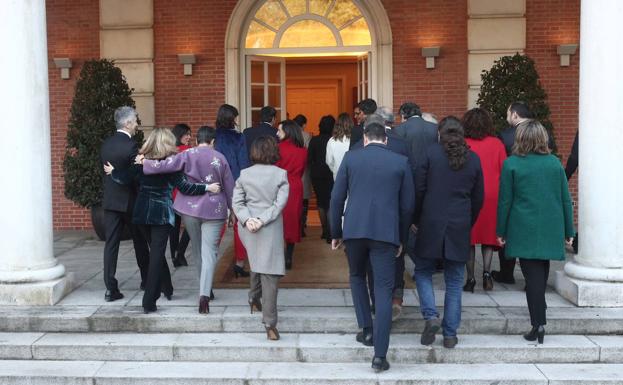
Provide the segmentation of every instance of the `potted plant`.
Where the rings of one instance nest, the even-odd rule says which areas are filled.
[[[118,107],[127,106],[135,107],[135,103],[131,96],[133,90],[128,85],[120,69],[114,66],[114,62],[104,59],[88,61],[84,63],[77,81],[69,118],[66,149],[63,165],[65,187],[64,191],[65,197],[83,207],[90,209],[94,230],[100,239],[104,240],[103,212],[101,208],[103,184],[103,172],[99,155],[102,142],[108,137],[114,134],[116,130],[114,119],[114,112]],[[142,132],[138,131],[134,139],[141,145],[143,138]]]
[[[499,131],[508,126],[506,119],[508,106],[515,101],[522,101],[527,103],[531,110],[535,114],[535,118],[541,122],[547,130],[549,135],[553,138],[553,125],[549,119],[550,111],[547,101],[547,95],[540,83],[534,62],[529,56],[517,54],[510,56],[505,56],[496,61],[489,71],[483,70],[481,75],[482,83],[477,104],[491,113],[495,127]],[[556,151],[554,139],[554,153]]]

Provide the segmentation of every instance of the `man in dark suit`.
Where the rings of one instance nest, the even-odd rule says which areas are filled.
[[[115,183],[110,176],[104,175],[103,184],[103,197],[104,221],[106,237],[104,252],[104,282],[106,287],[105,300],[109,302],[123,298],[123,294],[119,290],[118,283],[115,277],[120,240],[124,226],[128,226],[132,235],[137,262],[141,275],[141,289],[146,281],[149,257],[149,251],[147,242],[136,226],[131,223],[132,212],[136,195],[136,186],[128,186]],[[136,131],[138,125],[136,112],[133,108],[125,106],[118,108],[115,112],[115,122],[117,130],[115,134],[104,141],[101,147],[100,158],[103,165],[109,162],[118,170],[124,170],[130,168],[138,152],[137,144],[132,138]]]
[[[250,151],[252,144],[258,137],[263,136],[271,136],[279,141],[277,135],[277,131],[274,127],[276,118],[276,109],[271,106],[264,106],[260,111],[260,115],[261,123],[254,127],[250,127],[244,130],[243,132],[245,139],[245,141],[248,151]]]
[[[368,98],[363,100],[359,102],[357,108],[360,112],[356,117],[357,123],[351,130],[350,144],[349,149],[351,149],[354,144],[363,139],[364,123],[367,117],[375,113],[377,109],[377,103],[372,99]]]
[[[396,256],[400,254],[402,246],[406,242],[414,206],[414,192],[413,177],[407,158],[389,151],[386,146],[387,140],[384,126],[374,122],[365,127],[363,149],[347,152],[339,169],[331,196],[330,210],[332,241],[332,249],[337,249],[344,240],[349,263],[350,283],[358,324],[363,330],[357,334],[356,340],[368,346],[374,345],[375,350],[372,366],[376,371],[389,370],[386,354],[388,350],[392,311],[391,300],[394,281]],[[372,321],[366,278],[368,260],[372,266],[376,298],[376,315],[374,325]],[[348,196],[348,205],[345,212],[344,207]],[[342,230],[342,215],[344,220]]]
[[[438,142],[438,134],[437,125],[427,121],[422,118],[422,113],[420,108],[416,103],[409,102],[402,104],[399,111],[402,117],[403,122],[392,130],[394,133],[405,140],[409,149],[412,169],[416,169],[418,159],[424,155],[426,150],[430,145]]]

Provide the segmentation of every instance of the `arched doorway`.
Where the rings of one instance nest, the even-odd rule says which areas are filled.
[[[356,55],[360,58],[358,84],[358,97],[373,97],[382,105],[392,106],[393,100],[392,45],[391,30],[389,20],[380,0],[240,0],[233,11],[228,24],[226,39],[226,101],[240,108],[242,126],[251,122],[251,113],[263,104],[281,104],[276,107],[285,109],[284,79],[278,75],[278,63],[284,63],[276,57],[313,55],[318,56]],[[258,72],[264,71],[263,81],[251,80],[252,66]],[[259,101],[254,103],[251,98],[255,92]],[[272,80],[277,79],[273,84],[269,78],[269,68]]]

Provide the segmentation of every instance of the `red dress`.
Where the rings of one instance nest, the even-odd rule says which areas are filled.
[[[484,203],[477,220],[472,229],[471,234],[471,245],[477,244],[493,246],[497,245],[496,232],[497,207],[499,190],[500,176],[504,160],[506,159],[506,151],[504,145],[498,138],[492,136],[488,136],[480,140],[470,138],[466,138],[466,142],[470,146],[471,150],[479,156],[483,173],[484,185]]]
[[[283,219],[284,237],[286,243],[296,243],[300,242],[301,234],[301,222],[303,206],[303,187],[302,178],[305,168],[307,160],[307,150],[303,147],[298,147],[289,140],[286,140],[279,143],[280,159],[275,165],[287,171],[289,187],[289,193],[287,202],[283,212]]]

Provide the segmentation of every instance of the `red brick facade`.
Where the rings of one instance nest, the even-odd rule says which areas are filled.
[[[225,74],[224,43],[228,20],[237,0],[154,0],[155,87],[156,125],[170,125],[183,120],[196,129],[201,124],[213,124],[217,108],[225,100]],[[412,100],[441,117],[450,114],[459,116],[464,112],[467,100],[467,0],[418,0],[416,7],[413,0],[382,0],[392,25],[393,40],[394,104],[396,108],[405,100]],[[90,219],[87,212],[66,200],[63,195],[62,161],[64,152],[66,129],[74,86],[82,63],[87,59],[99,57],[99,0],[47,0],[47,11],[52,149],[53,211],[55,229],[90,229]],[[559,44],[579,42],[580,0],[526,0],[527,54],[534,58],[548,97],[560,151],[566,157],[578,125],[579,54],[571,56],[571,67],[560,67],[555,47]],[[420,47],[437,45],[443,47],[434,70],[426,70]],[[193,51],[199,60],[193,68],[193,76],[184,77],[176,54]],[[53,57],[70,57],[74,64],[70,80],[62,80],[52,62]]]

